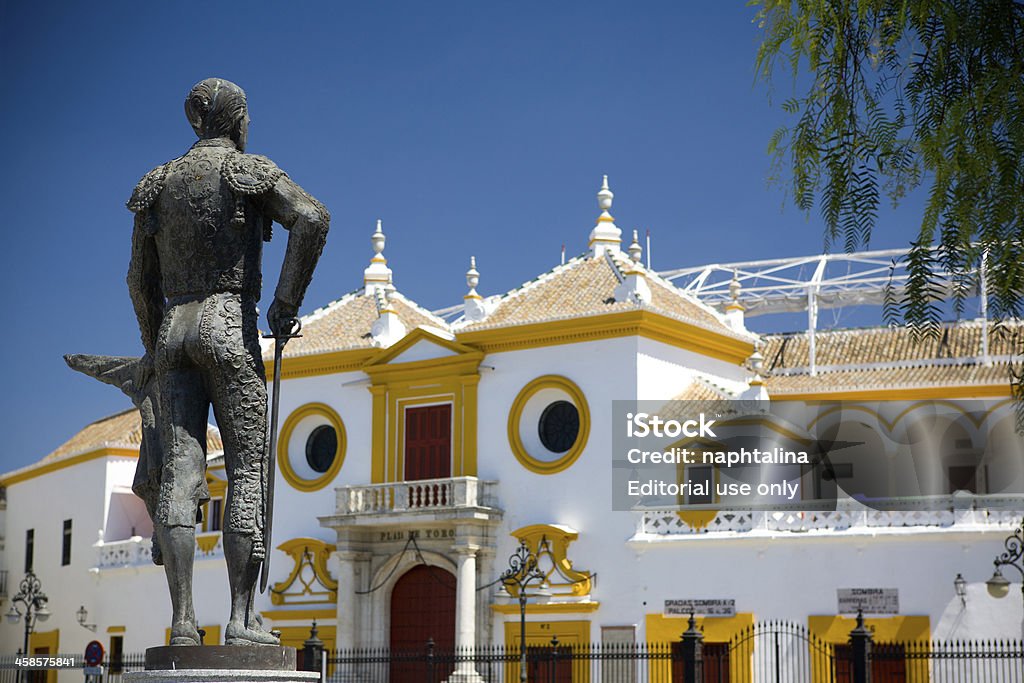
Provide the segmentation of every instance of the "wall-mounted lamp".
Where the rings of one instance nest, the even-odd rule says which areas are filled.
[[[76,613],[78,623],[83,627],[91,631],[95,632],[97,627],[96,623],[87,623],[88,613],[83,604]]]
[[[960,599],[962,607],[966,607],[967,587],[967,583],[960,573],[958,573],[955,578],[953,583],[956,594]]]

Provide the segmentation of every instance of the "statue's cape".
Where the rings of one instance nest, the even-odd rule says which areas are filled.
[[[274,162],[263,156],[246,154],[239,152],[233,152],[225,155],[221,168],[222,175],[229,186],[235,192],[242,195],[256,195],[268,192],[285,173]]]
[[[138,405],[143,393],[138,391],[134,384],[136,376],[136,368],[141,359],[136,357],[111,356],[87,354],[68,354],[63,357],[70,368],[94,378],[104,383],[117,387]]]

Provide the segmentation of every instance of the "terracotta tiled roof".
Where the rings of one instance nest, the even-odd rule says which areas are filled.
[[[815,335],[815,358],[817,366],[846,365],[900,361],[966,358],[976,358],[982,354],[982,326],[978,321],[944,325],[937,336],[916,339],[908,327],[887,327],[818,331]],[[767,369],[805,367],[809,365],[809,341],[806,333],[766,336],[766,348],[762,351]],[[1012,335],[989,326],[989,354],[993,356],[1005,356],[1013,353]],[[1001,328],[1009,332],[1011,328]]]
[[[690,382],[685,389],[671,399],[673,401],[698,401],[705,402],[722,401],[734,399],[735,397],[724,390],[720,389],[701,379],[695,379]]]
[[[458,331],[473,331],[578,317],[636,310],[638,305],[627,301],[615,302],[614,291],[619,282],[612,268],[604,257],[592,258],[584,256],[576,258],[501,296],[493,312],[481,321],[465,325]],[[651,302],[645,308],[649,310],[731,336],[737,336],[714,310],[697,301],[654,274],[643,271],[652,295]],[[620,257],[619,261],[624,269],[630,265]]]
[[[975,321],[943,324],[937,336],[916,336],[908,327],[889,327],[820,331],[815,334],[815,356],[816,376],[810,376],[809,341],[806,333],[765,336],[764,363],[769,394],[867,390],[887,388],[912,388],[1010,384],[1008,361],[1014,350],[1013,327],[989,327],[989,366],[982,363],[982,323]]]
[[[283,357],[296,357],[343,350],[374,347],[370,332],[373,323],[379,318],[375,298],[364,296],[361,288],[302,318],[302,337],[288,342]],[[449,331],[447,323],[395,291],[390,296],[390,301],[399,318],[409,331],[421,325]]]
[[[138,448],[142,438],[141,418],[137,409],[132,408],[98,420],[88,425],[39,462],[43,463],[105,447]],[[207,452],[212,454],[224,450],[218,429],[212,425],[208,425],[207,434]]]
[[[89,424],[52,452],[40,460],[16,471],[5,473],[5,477],[28,471],[85,453],[106,448],[116,448],[139,449],[142,438],[141,418],[137,409],[132,408],[101,419]],[[207,453],[212,454],[222,452],[223,446],[219,432],[213,425],[208,425],[207,434]]]
[[[786,376],[771,376],[766,379],[766,385],[770,396],[793,393],[870,390],[874,389],[944,387],[968,385],[987,386],[1005,384],[1009,393],[1010,381],[1007,364],[994,364],[988,367],[980,364],[938,365],[903,368],[881,368],[821,373],[813,377],[808,374],[801,374]]]
[[[131,447],[138,448],[142,439],[141,420],[137,409],[132,408],[99,420],[88,425],[40,461],[46,463],[73,454],[80,453],[104,447]]]

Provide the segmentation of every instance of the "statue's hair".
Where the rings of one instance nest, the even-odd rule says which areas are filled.
[[[194,85],[185,100],[184,105],[186,116],[196,134],[202,139],[231,136],[236,126],[246,115],[246,97],[244,91],[237,85],[227,80],[216,78],[208,78]]]

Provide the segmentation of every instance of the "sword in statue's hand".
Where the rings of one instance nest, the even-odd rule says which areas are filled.
[[[275,471],[280,394],[281,372],[283,349],[288,340],[301,337],[301,321],[296,318],[289,318],[281,328],[286,331],[280,334],[268,334],[263,337],[267,339],[274,339],[274,350],[272,396],[269,439],[267,453],[267,485],[266,508],[264,514],[264,554],[260,582],[260,593],[266,592],[269,578],[274,496]]]

